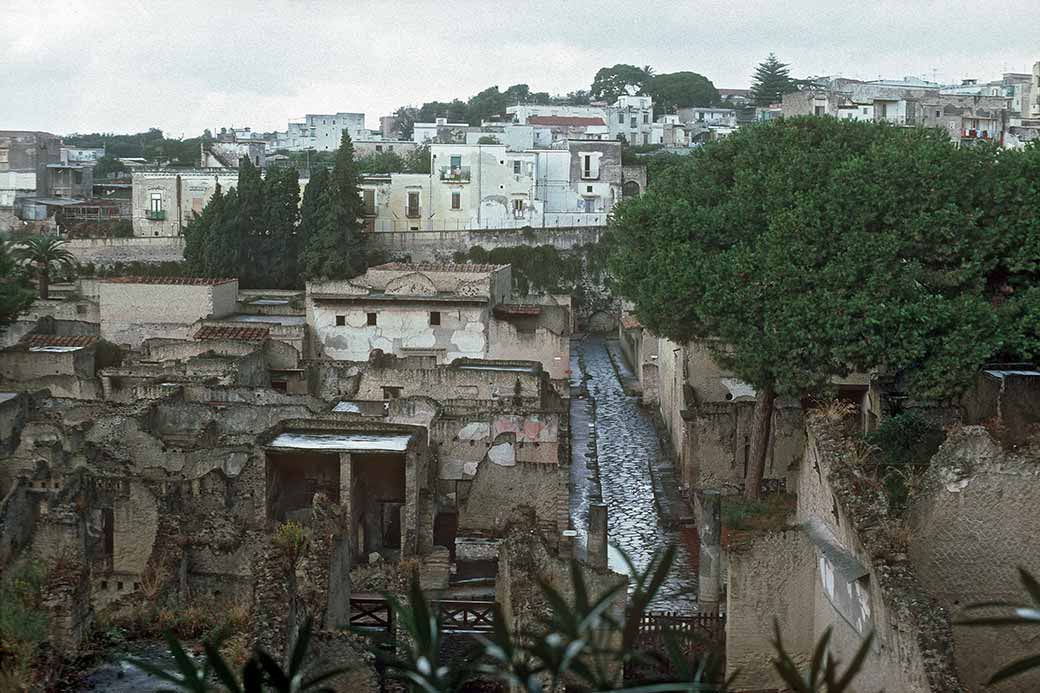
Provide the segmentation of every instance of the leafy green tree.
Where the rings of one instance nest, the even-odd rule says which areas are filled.
[[[646,68],[625,64],[617,64],[613,66],[601,68],[596,74],[592,83],[590,93],[592,99],[603,100],[613,103],[622,95],[633,95],[644,94],[651,77]]]
[[[307,238],[303,251],[302,266],[305,277],[309,279],[324,278],[328,279],[349,278],[364,272],[367,267],[366,243],[362,234],[360,221],[363,211],[353,145],[348,133],[344,131],[336,157],[336,162],[320,204],[320,220],[316,231]]]
[[[14,249],[12,254],[15,260],[26,265],[35,274],[40,298],[49,299],[49,288],[52,275],[63,270],[69,271],[74,269],[77,261],[67,247],[67,242],[54,236],[33,236],[19,242]]]
[[[505,94],[501,93],[497,85],[488,88],[471,97],[467,103],[467,118],[470,125],[478,126],[483,121],[493,119],[504,114],[506,108],[509,103]]]
[[[241,267],[241,254],[243,243],[243,232],[240,217],[241,202],[238,190],[236,186],[230,189],[223,199],[220,214],[213,217],[211,226],[206,235],[204,262],[205,276],[216,278],[238,277]]]
[[[678,72],[654,75],[645,87],[646,93],[652,97],[655,109],[660,113],[674,113],[679,108],[711,106],[719,102],[719,94],[713,83],[702,75],[692,72]]]
[[[34,291],[26,287],[23,279],[17,271],[17,266],[9,254],[7,244],[0,240],[0,326],[7,324],[16,318],[19,313],[31,305],[35,297]]]
[[[1036,315],[1037,303],[1028,292],[1000,294],[993,279],[1009,274],[987,182],[997,171],[995,149],[957,148],[939,130],[908,130],[828,119],[798,118],[747,128],[668,167],[640,198],[624,202],[615,216],[612,265],[621,293],[633,302],[646,327],[675,341],[706,340],[720,363],[757,389],[746,496],[757,497],[766,456],[774,401],[778,394],[796,397],[828,390],[833,378],[877,368],[904,374],[915,396],[935,397],[952,394],[969,382],[979,365],[1013,344],[1030,345],[1028,320],[1005,317]],[[1036,280],[1035,267],[1019,270],[1021,284]]]
[[[424,173],[429,174],[431,171],[431,161],[430,148],[428,144],[424,144],[417,147],[408,157],[407,164],[410,171],[414,173]]]
[[[99,158],[94,168],[94,176],[96,180],[100,180],[109,179],[119,174],[126,173],[127,169],[124,164],[114,157],[106,154],[106,156]]]
[[[409,169],[407,163],[397,152],[383,151],[381,152],[374,152],[361,157],[357,161],[357,169],[359,173],[369,174],[405,172]]]
[[[395,111],[393,115],[395,120],[395,129],[398,136],[404,140],[411,140],[414,132],[414,125],[420,110],[412,106],[402,106]]]
[[[201,214],[193,214],[184,230],[185,242],[184,257],[188,272],[195,276],[211,276],[209,271],[208,262],[210,256],[208,248],[213,232],[220,222],[225,204],[225,195],[221,186],[217,184],[213,195],[203,209]]]
[[[300,285],[298,260],[299,250],[297,229],[301,214],[298,172],[291,168],[269,170],[264,181],[265,194],[263,212],[266,223],[265,235],[261,238],[264,252],[259,264],[262,268],[259,273],[262,286],[277,288],[293,288]]]
[[[317,235],[321,223],[322,213],[322,201],[329,184],[330,173],[327,169],[323,168],[314,172],[304,189],[300,212],[300,220],[297,230],[297,270],[301,275],[304,271],[303,254],[309,243],[309,239]]]
[[[799,83],[790,77],[789,65],[782,62],[771,52],[766,60],[758,65],[754,74],[751,88],[754,104],[761,106],[767,106],[781,101],[784,94],[796,91]]]
[[[448,122],[468,122],[468,110],[467,103],[456,99],[450,102],[444,102],[434,101],[424,103],[417,113],[415,120],[417,122],[434,122],[436,118],[441,117],[447,118]]]

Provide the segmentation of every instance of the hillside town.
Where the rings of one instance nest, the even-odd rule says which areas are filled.
[[[555,95],[520,84],[375,114],[348,100],[337,113],[287,113],[276,131],[260,123],[218,125],[193,138],[146,132],[57,133],[1,115],[0,149],[0,691],[646,691],[918,693],[1040,690],[1040,368],[1040,60],[1015,71],[958,78],[805,76],[770,53],[743,82],[719,84],[700,74],[618,64],[598,70],[589,87]]]

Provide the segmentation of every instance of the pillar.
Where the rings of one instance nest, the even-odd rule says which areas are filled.
[[[602,570],[607,568],[608,543],[607,528],[607,505],[603,503],[591,503],[589,507],[589,521],[587,555],[587,561],[591,567]]]
[[[351,493],[352,467],[350,453],[340,453],[339,480],[339,511],[333,536],[330,554],[328,594],[324,625],[328,628],[336,628],[349,626],[350,612],[350,572],[353,553],[351,547],[354,535],[352,516]]]
[[[717,605],[720,599],[721,523],[721,496],[719,490],[704,490],[699,492],[700,512],[698,527],[700,548],[699,555],[698,584],[699,582],[698,601],[702,604]]]

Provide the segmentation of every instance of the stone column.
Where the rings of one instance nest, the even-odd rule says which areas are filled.
[[[701,509],[698,526],[700,548],[699,552],[698,589],[698,602],[702,604],[717,605],[720,599],[721,523],[721,498],[719,490],[704,490],[698,493]]]
[[[351,457],[349,453],[340,453],[339,486],[339,506],[333,508],[333,521],[335,526],[330,554],[328,594],[324,626],[328,628],[346,627],[349,623],[350,613],[350,572],[353,553],[351,547],[355,535],[352,518],[351,490],[352,472]]]
[[[599,569],[606,569],[607,565],[608,546],[607,525],[607,505],[603,503],[592,503],[589,507],[589,518],[587,560],[590,566]]]

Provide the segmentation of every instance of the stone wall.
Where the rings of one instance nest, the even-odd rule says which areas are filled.
[[[531,463],[516,463],[504,465],[486,458],[478,466],[466,499],[459,505],[459,533],[476,532],[497,535],[503,532],[510,518],[514,516],[520,505],[534,510],[534,519],[537,526],[546,530],[548,537],[553,539],[559,536],[559,532],[567,527],[557,527],[557,508],[559,493],[566,488],[559,466]]]
[[[944,608],[954,613],[971,603],[991,601],[1029,603],[1016,568],[1021,566],[1040,578],[1040,546],[1035,542],[1040,532],[1040,454],[1036,451],[1005,452],[980,425],[953,430],[934,458],[912,507],[910,558],[927,592]],[[962,680],[973,690],[980,690],[988,677],[1003,665],[1037,653],[1036,628],[953,627],[955,657]],[[1035,671],[994,687],[995,691],[1040,691],[1040,672]]]
[[[120,263],[140,262],[145,263],[180,262],[184,261],[184,237],[157,237],[153,238],[71,239],[66,247],[80,264],[91,263],[97,267],[105,267]]]
[[[875,639],[861,675],[856,679],[856,690],[957,692],[963,690],[953,663],[952,640],[948,613],[929,599],[910,564],[893,550],[888,532],[897,525],[888,513],[888,502],[883,490],[862,473],[856,465],[856,452],[842,431],[842,425],[815,414],[807,417],[805,450],[798,472],[798,520],[802,522],[814,547],[817,568],[815,578],[815,604],[805,605],[815,613],[814,638],[818,638],[826,626],[833,629],[830,647],[836,659],[848,663],[868,632],[874,631]]]
[[[407,258],[414,262],[450,262],[456,252],[468,252],[470,248],[478,245],[488,250],[506,247],[550,245],[561,251],[571,250],[599,241],[604,231],[604,226],[487,230],[396,232],[375,233],[369,236],[371,248],[382,250],[392,258]],[[79,262],[104,267],[117,263],[141,262],[152,263],[183,261],[184,237],[161,237],[99,239],[72,239],[67,246]]]
[[[192,284],[165,282],[158,278],[155,282],[135,283],[116,281],[102,282],[100,288],[101,335],[117,344],[128,344],[135,347],[150,337],[164,337],[189,340],[194,322],[204,318],[219,318],[234,312],[237,304],[237,279],[215,284]]]
[[[762,688],[780,684],[772,664],[775,652],[771,644],[774,634],[773,619],[780,621],[785,649],[800,663],[807,663],[813,647],[814,618],[813,603],[817,568],[810,543],[804,531],[798,528],[758,535],[750,542],[728,551],[726,664],[728,668],[739,672],[734,688]]]

